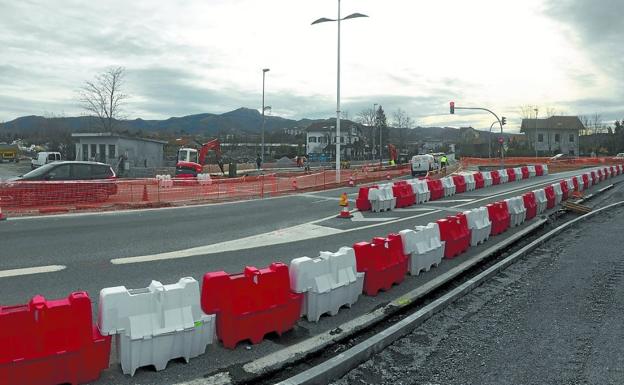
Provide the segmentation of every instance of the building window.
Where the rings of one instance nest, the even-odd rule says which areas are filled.
[[[340,139],[341,144],[344,143],[345,138],[341,136]]]
[[[327,138],[325,137],[319,137],[319,143],[327,143]]]
[[[95,144],[91,144],[90,147],[90,159],[95,159],[97,151],[97,145]]]
[[[88,161],[89,159],[88,153],[89,151],[89,147],[87,144],[83,144],[82,147],[82,160],[84,161]]]
[[[538,142],[542,142],[544,141],[544,137],[543,134],[538,134]]]
[[[315,143],[317,142],[317,138],[315,137],[310,136],[308,140],[309,140],[309,143]]]
[[[569,142],[572,143],[575,141],[574,134],[569,134]]]
[[[559,143],[560,141],[560,134],[555,134],[555,139],[554,137],[555,143]]]
[[[115,157],[116,159],[116,146],[114,145],[109,145],[108,148],[108,158],[114,159]]]

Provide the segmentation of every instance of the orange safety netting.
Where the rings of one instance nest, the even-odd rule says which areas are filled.
[[[0,207],[8,213],[17,214],[49,213],[82,210],[110,210],[132,208],[157,207],[201,203],[210,203],[276,196],[301,191],[315,191],[349,185],[351,181],[355,184],[367,183],[402,176],[410,173],[409,165],[393,167],[367,166],[361,168],[341,170],[340,181],[336,181],[336,170],[323,170],[294,175],[282,174],[271,174],[259,176],[248,176],[236,178],[215,178],[207,180],[200,180],[193,178],[169,179],[128,179],[85,181],[53,181],[31,182],[21,181],[0,183]]]

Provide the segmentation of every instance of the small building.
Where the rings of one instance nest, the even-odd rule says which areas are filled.
[[[530,144],[533,150],[537,150],[537,154],[543,156],[550,156],[560,153],[566,155],[579,156],[579,133],[586,128],[577,116],[553,116],[545,119],[522,119],[521,130],[527,136],[527,140]]]
[[[336,119],[314,123],[306,131],[306,154],[331,154],[335,155],[336,133]],[[341,154],[351,156],[356,155],[361,146],[361,127],[355,123],[347,120],[341,121],[341,130],[340,134]]]
[[[76,141],[76,160],[91,161],[97,161],[109,164],[116,168],[121,156],[124,156],[126,167],[163,167],[164,163],[164,147],[167,142],[152,139],[127,137],[116,133],[73,133],[72,136]]]

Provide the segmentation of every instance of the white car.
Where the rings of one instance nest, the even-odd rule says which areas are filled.
[[[434,164],[435,160],[433,155],[425,154],[427,155],[417,155],[413,156],[410,162],[411,166],[411,172],[413,177],[420,175],[426,175],[430,171],[434,170]]]
[[[624,153],[618,153],[616,156],[616,158],[624,158]]]
[[[32,159],[31,164],[31,169],[35,169],[46,164],[59,161],[61,160],[61,154],[58,152],[39,152],[36,157]]]

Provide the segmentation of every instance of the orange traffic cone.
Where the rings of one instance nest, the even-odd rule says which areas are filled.
[[[147,189],[147,185],[145,184],[144,186],[142,198],[142,201],[146,202],[149,201],[148,193]]]
[[[349,181],[349,185],[350,187],[354,187],[355,186],[355,182],[353,176],[350,176]]]
[[[349,205],[347,193],[342,193],[340,199],[339,204],[342,208],[338,217],[339,218],[351,218],[352,216],[349,209]]]
[[[292,188],[293,190],[297,190],[298,189],[297,185],[297,181],[298,180],[294,179],[292,181]]]

